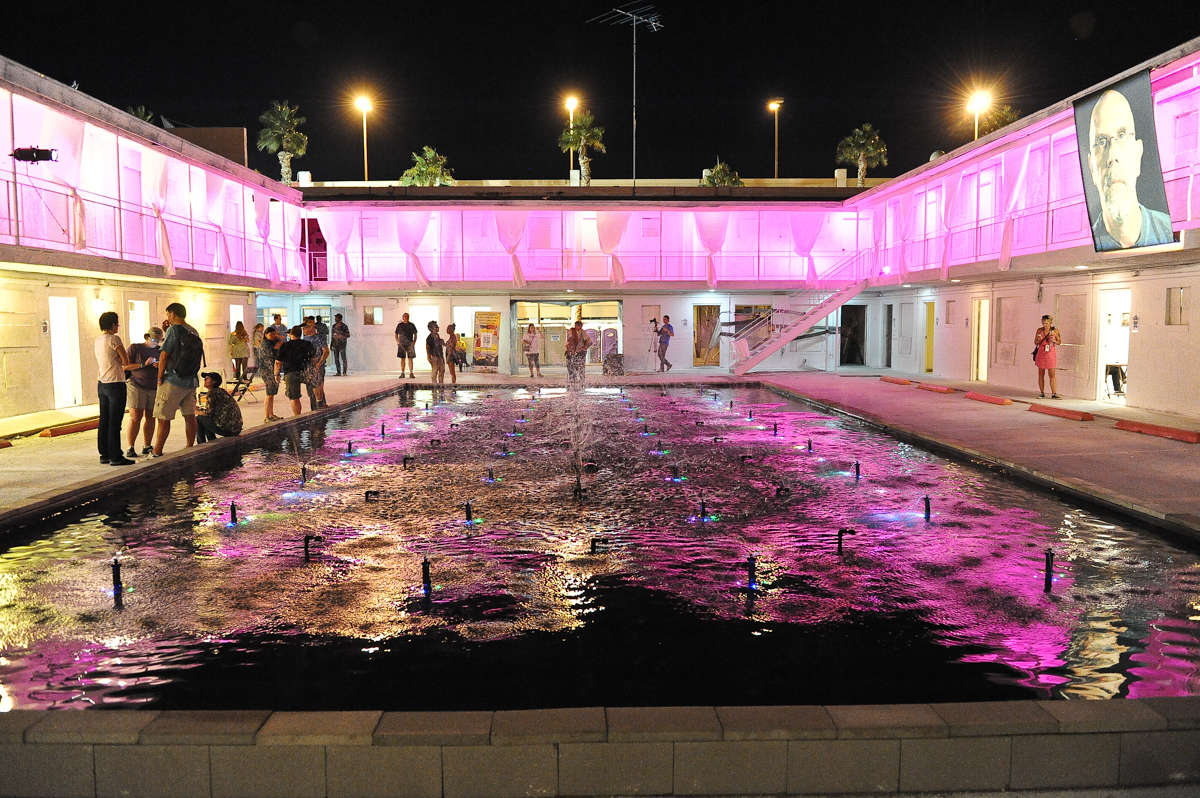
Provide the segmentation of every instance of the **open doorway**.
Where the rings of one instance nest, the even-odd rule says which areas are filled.
[[[936,324],[935,306],[934,302],[924,302],[925,316],[925,351],[923,372],[928,373],[932,373],[934,369],[934,336]]]
[[[841,308],[841,342],[840,365],[865,365],[865,347],[866,305],[846,305]]]
[[[720,366],[720,337],[715,338],[715,346],[710,345],[714,343],[714,330],[719,328],[721,305],[693,305],[693,329],[694,333],[693,352],[693,366]]]
[[[82,404],[82,388],[79,337],[78,305],[76,297],[58,297],[50,296],[49,301],[52,368],[55,408],[73,407]]]
[[[1130,337],[1131,289],[1126,289],[1100,290],[1099,349],[1098,364],[1100,368],[1099,393],[1098,399],[1121,405],[1126,404],[1126,383],[1128,376],[1128,361]]]
[[[986,382],[988,377],[990,314],[990,299],[982,298],[972,300],[971,333],[971,355],[970,380]]]
[[[885,368],[892,368],[893,334],[894,320],[894,304],[886,304],[884,308],[884,339],[883,343],[884,361]]]

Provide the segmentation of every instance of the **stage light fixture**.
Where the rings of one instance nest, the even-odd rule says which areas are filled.
[[[36,147],[27,147],[25,148],[16,148],[11,154],[15,160],[25,162],[36,162],[51,161],[56,162],[58,159],[58,153],[56,149],[48,149]]]

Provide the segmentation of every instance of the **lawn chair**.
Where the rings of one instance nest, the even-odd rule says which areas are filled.
[[[257,373],[257,365],[247,367],[243,376],[235,381],[230,391],[230,394],[238,403],[248,392],[254,401],[258,401],[250,386]]]

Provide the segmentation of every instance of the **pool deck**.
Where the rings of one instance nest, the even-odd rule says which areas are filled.
[[[757,373],[738,379],[724,370],[696,371],[664,380],[658,374],[631,375],[619,379],[589,375],[589,384],[682,386],[701,384],[733,386],[756,383],[861,418],[900,437],[941,453],[978,460],[1003,470],[1016,478],[1089,502],[1194,541],[1200,541],[1200,445],[1116,428],[1119,420],[1200,432],[1200,420],[1091,401],[1038,399],[1035,391],[860,368],[826,372]],[[94,430],[46,438],[33,436],[12,438],[12,447],[0,449],[0,532],[88,499],[147,482],[147,471],[165,476],[195,467],[208,451],[249,448],[277,425],[291,422],[287,402],[277,400],[276,414],[284,415],[289,421],[263,426],[261,395],[242,404],[245,428],[241,437],[185,450],[182,424],[177,418],[162,459],[119,468],[98,464]],[[327,378],[329,409],[315,415],[330,415],[393,391],[402,383],[429,389],[428,379],[398,380],[393,373]],[[523,385],[563,385],[562,376],[535,381],[520,376],[470,373],[460,376],[459,388],[513,387]],[[1030,410],[1033,404],[1092,415],[1095,420],[1075,421]],[[37,425],[20,418],[0,421],[9,430],[32,432]],[[968,390],[1013,402],[1006,406],[966,398]],[[918,382],[955,390],[951,394],[918,389]],[[899,385],[878,379],[882,375],[911,379],[912,385]],[[55,423],[54,415],[36,414],[38,424]],[[67,421],[87,417],[77,409]],[[311,412],[298,417],[302,424],[314,417]]]

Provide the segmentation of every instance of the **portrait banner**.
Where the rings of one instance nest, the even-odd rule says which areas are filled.
[[[1074,102],[1074,116],[1084,188],[1095,249],[1098,253],[1174,243],[1175,237],[1172,228],[1162,172],[1154,119],[1150,74],[1144,70]]]
[[[473,367],[478,368],[480,372],[496,372],[498,364],[501,313],[492,311],[476,311],[474,315],[474,342]]]

